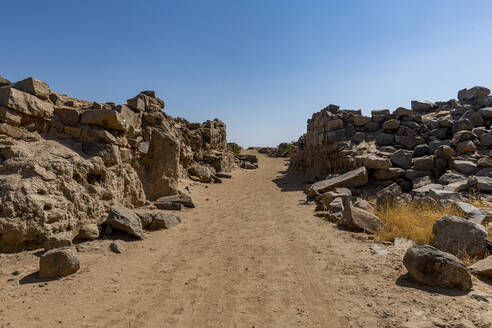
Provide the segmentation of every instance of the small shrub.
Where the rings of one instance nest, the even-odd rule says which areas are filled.
[[[236,145],[232,148],[232,152],[236,155],[238,155],[242,149],[242,147],[238,145]]]
[[[287,146],[287,147],[284,152],[283,155],[283,157],[288,157],[292,148],[294,145],[295,141],[291,141]]]
[[[283,154],[284,157],[288,157],[293,146],[293,144],[291,143],[289,143]]]

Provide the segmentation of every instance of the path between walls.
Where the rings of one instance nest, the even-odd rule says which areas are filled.
[[[93,242],[90,251],[80,253],[81,269],[77,274],[55,281],[42,282],[35,278],[38,258],[31,252],[2,255],[0,270],[0,327],[269,327],[393,327],[405,322],[440,320],[483,320],[489,304],[475,300],[468,294],[445,295],[421,288],[404,277],[405,270],[401,263],[401,251],[384,256],[372,254],[369,249],[373,242],[364,235],[340,230],[315,215],[314,205],[303,205],[305,178],[285,176],[285,160],[259,155],[259,170],[236,170],[232,179],[213,185],[192,185],[197,208],[180,213],[183,223],[169,230],[148,233],[144,241],[126,242],[124,254],[119,255],[109,252],[108,241]],[[490,286],[475,280],[475,292],[492,295]],[[12,276],[11,271],[20,269],[20,276]]]

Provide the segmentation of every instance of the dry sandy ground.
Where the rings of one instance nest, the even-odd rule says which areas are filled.
[[[251,171],[236,170],[232,179],[213,185],[192,184],[198,208],[181,212],[183,223],[169,230],[148,233],[144,241],[125,242],[123,255],[108,251],[109,240],[96,241],[83,246],[86,250],[80,253],[81,270],[73,275],[56,281],[42,281],[36,278],[37,253],[0,254],[0,327],[297,327],[475,327],[487,327],[492,321],[492,287],[487,283],[474,279],[474,290],[469,293],[429,289],[412,282],[401,263],[402,250],[389,245],[380,245],[389,254],[375,255],[369,248],[375,243],[365,235],[344,231],[315,215],[314,205],[303,204],[305,197],[302,191],[306,181],[303,177],[285,176],[285,160],[260,156],[260,169]]]

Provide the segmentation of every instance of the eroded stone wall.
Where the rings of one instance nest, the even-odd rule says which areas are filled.
[[[139,207],[160,197],[179,193],[179,179],[188,176],[191,167],[201,167],[212,175],[219,171],[230,171],[235,160],[226,148],[226,125],[218,119],[201,123],[190,123],[182,119],[175,119],[163,113],[164,101],[156,96],[154,91],[144,91],[127,100],[127,104],[100,103],[81,100],[51,91],[45,82],[32,78],[13,83],[0,76],[0,249],[36,247],[43,245],[50,248],[64,245],[77,238],[84,225],[103,222],[111,205],[118,203],[130,207]]]

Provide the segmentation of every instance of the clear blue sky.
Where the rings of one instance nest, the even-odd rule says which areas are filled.
[[[492,87],[492,18],[492,1],[414,1],[375,0],[359,1],[270,0],[178,1],[73,1],[68,0],[32,1],[17,0],[2,2],[2,31],[0,57],[0,74],[14,81],[31,75],[48,82],[53,90],[88,100],[122,102],[144,89],[154,89],[166,103],[166,112],[173,116],[181,116],[195,122],[220,117],[228,126],[228,139],[245,146],[258,145],[273,145],[298,138],[306,130],[306,119],[329,103],[335,103],[344,108],[362,108],[366,114],[372,109],[409,106],[411,99],[446,100],[455,97],[460,88],[481,85]]]

